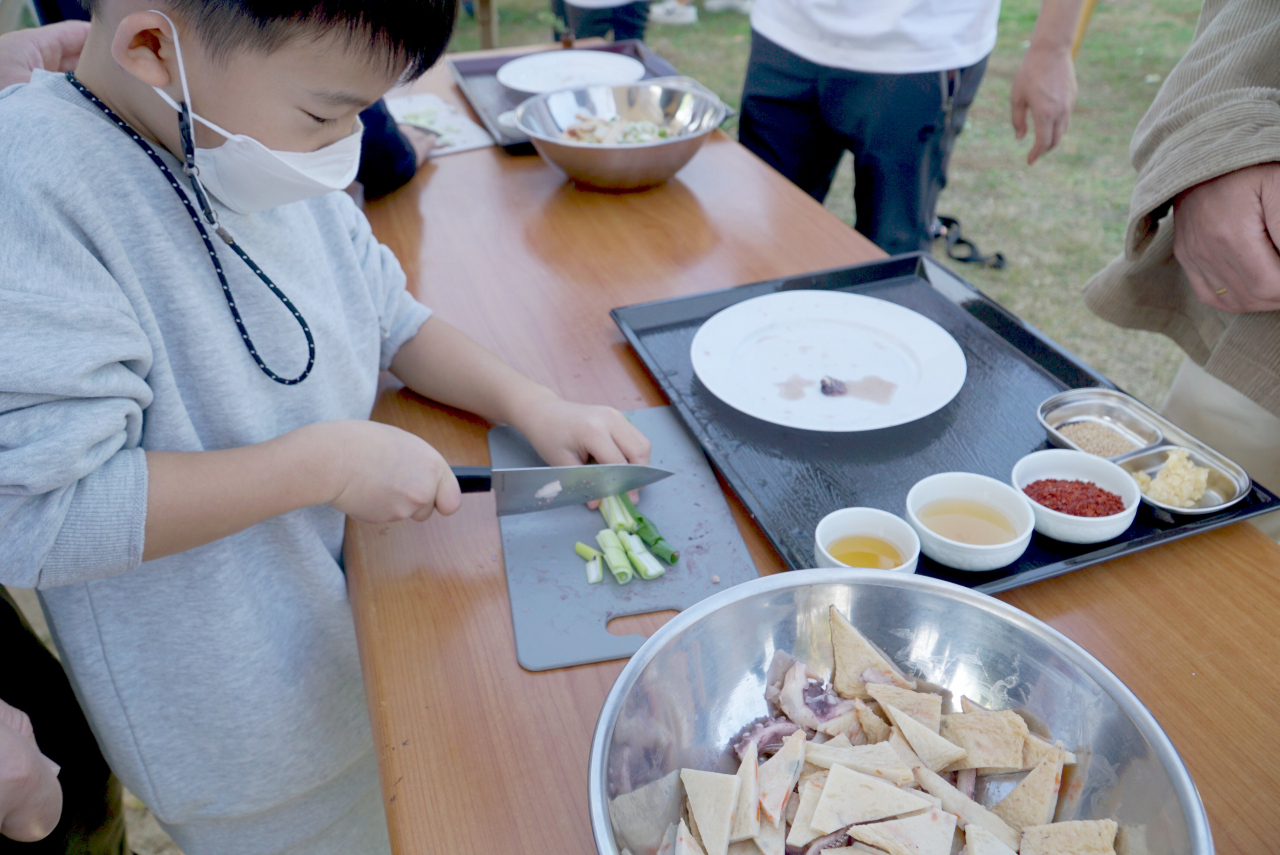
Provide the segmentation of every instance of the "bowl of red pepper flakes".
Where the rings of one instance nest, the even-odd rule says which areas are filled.
[[[1024,493],[1040,504],[1053,510],[1074,516],[1095,518],[1115,515],[1125,510],[1123,500],[1118,495],[1087,481],[1049,478],[1032,482],[1023,488]]]
[[[1076,450],[1053,449],[1031,453],[1016,463],[1011,474],[1011,484],[1022,493],[1034,513],[1036,531],[1058,541],[1083,544],[1104,542],[1118,537],[1131,526],[1141,503],[1141,495],[1137,483],[1129,473],[1111,461]]]

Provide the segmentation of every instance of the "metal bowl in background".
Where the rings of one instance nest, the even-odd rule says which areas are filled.
[[[654,186],[671,178],[694,156],[709,136],[726,118],[730,110],[715,95],[692,80],[681,78],[659,78],[628,85],[582,87],[533,96],[516,108],[512,121],[530,138],[540,155],[580,185],[604,190],[636,190]],[[649,120],[671,132],[671,137],[651,143],[604,145],[565,140],[562,133],[583,116],[620,119],[624,121]]]
[[[684,766],[731,773],[737,767],[729,743],[746,725],[769,713],[764,696],[767,671],[775,651],[787,652],[821,670],[833,667],[827,607],[834,605],[910,674],[950,691],[955,705],[963,694],[988,707],[1021,709],[1078,754],[1078,764],[1065,770],[1057,820],[1114,818],[1121,828],[1116,850],[1134,855],[1211,855],[1214,846],[1202,801],[1177,751],[1153,717],[1119,679],[1083,649],[1041,621],[984,594],[934,579],[888,571],[804,570],[764,577],[719,593],[684,611],[653,635],[632,658],[614,684],[597,722],[589,765],[589,803],[594,836],[601,855],[652,853],[680,808],[678,778],[669,775]],[[1012,788],[1019,776],[992,776],[978,798],[989,805]]]

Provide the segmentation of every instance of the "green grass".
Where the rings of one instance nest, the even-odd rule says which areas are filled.
[[[1096,318],[1084,306],[1079,293],[1088,278],[1121,252],[1134,175],[1128,159],[1128,140],[1163,79],[1189,45],[1200,6],[1198,0],[1116,0],[1099,4],[1077,61],[1080,92],[1070,131],[1061,145],[1031,168],[1024,163],[1029,141],[1015,142],[1009,122],[1008,93],[1038,11],[1039,0],[1004,0],[1001,13],[1000,36],[979,95],[953,158],[949,183],[938,210],[961,219],[965,234],[988,253],[999,250],[1008,258],[1008,267],[998,271],[951,263],[966,278],[1146,402],[1159,405],[1182,358],[1176,346],[1162,336],[1119,329]],[[734,13],[702,14],[696,26],[650,26],[648,42],[661,56],[738,106],[751,32],[746,17]],[[550,39],[545,0],[499,0],[501,45],[521,45]],[[852,168],[847,155],[826,205],[834,213],[852,224]],[[476,50],[479,37],[473,20],[462,17],[451,50]]]

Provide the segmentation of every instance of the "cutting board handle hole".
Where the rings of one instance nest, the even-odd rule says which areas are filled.
[[[610,633],[616,636],[642,635],[645,639],[649,637],[680,612],[674,610],[664,610],[634,615],[616,617],[608,622],[607,628]]]

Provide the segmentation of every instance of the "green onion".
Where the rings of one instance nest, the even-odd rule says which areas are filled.
[[[673,549],[662,537],[656,526],[653,522],[639,512],[625,493],[617,497],[623,506],[638,524],[635,531],[653,553],[669,564],[675,564],[679,557],[679,552]]]
[[[603,529],[597,535],[597,541],[603,553],[603,559],[619,584],[627,584],[633,577],[633,573],[627,552],[617,534],[612,529]]]
[[[643,542],[637,535],[623,532],[617,535],[626,550],[631,563],[642,579],[651,580],[660,577],[666,571],[653,555],[648,552]]]
[[[649,545],[651,552],[669,564],[674,565],[679,559],[680,553],[672,548],[665,540],[660,538],[657,542]]]
[[[602,556],[597,551],[597,556],[585,562],[585,568],[587,580],[589,584],[594,584],[602,582],[603,576]]]
[[[575,543],[575,553],[586,561],[590,561],[601,557],[602,553],[594,548],[581,542]]]
[[[605,498],[601,501],[600,510],[608,526],[615,531],[635,532],[638,524],[617,496]]]

